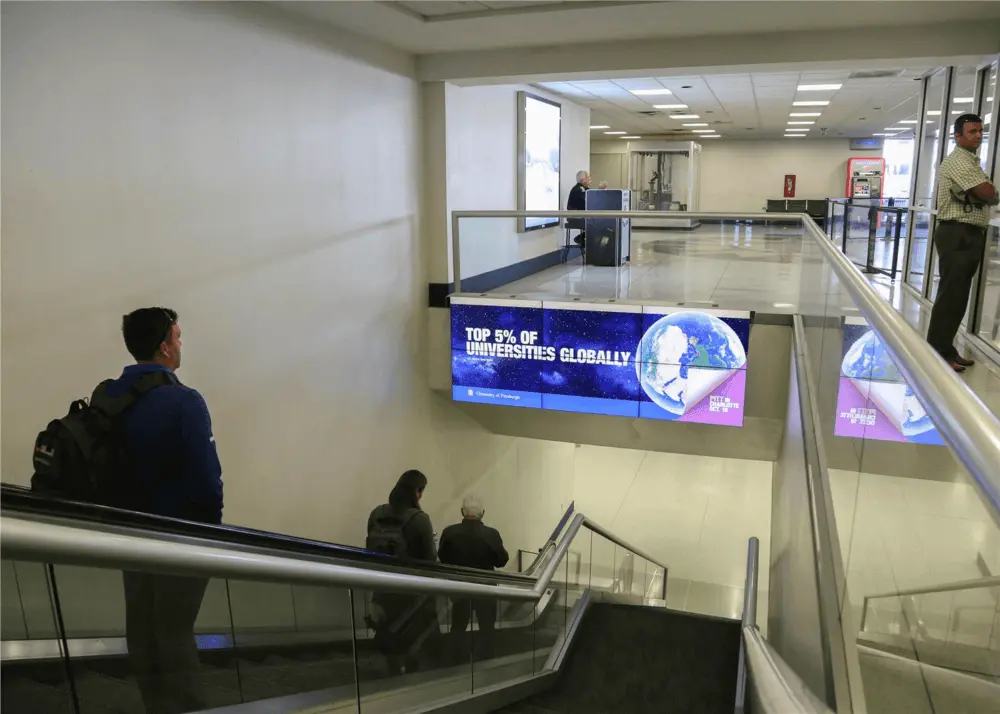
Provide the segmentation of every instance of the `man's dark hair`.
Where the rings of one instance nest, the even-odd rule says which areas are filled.
[[[138,361],[149,361],[154,358],[161,344],[169,338],[171,328],[177,321],[177,313],[173,310],[162,307],[151,307],[138,309],[122,317],[122,332],[126,346],[131,355]]]
[[[960,116],[955,120],[954,127],[954,133],[961,136],[964,132],[964,126],[969,123],[984,123],[981,117],[975,114],[968,113]]]

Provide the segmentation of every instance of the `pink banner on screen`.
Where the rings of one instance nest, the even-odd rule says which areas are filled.
[[[744,403],[746,382],[746,369],[741,369],[736,371],[727,379],[720,384],[676,421],[728,426],[743,426]]]

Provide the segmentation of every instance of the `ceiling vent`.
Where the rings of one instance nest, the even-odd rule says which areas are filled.
[[[897,77],[902,75],[905,70],[899,69],[889,69],[887,70],[870,70],[853,72],[849,75],[849,79],[862,79],[885,78]]]
[[[656,116],[660,114],[660,112],[655,110],[649,110],[647,111],[641,111],[637,113],[644,116]]]

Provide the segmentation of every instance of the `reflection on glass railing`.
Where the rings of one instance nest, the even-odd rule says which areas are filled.
[[[940,445],[944,443],[929,416],[905,380],[877,335],[862,318],[847,317],[845,321],[843,336],[843,352],[837,401],[836,436]]]

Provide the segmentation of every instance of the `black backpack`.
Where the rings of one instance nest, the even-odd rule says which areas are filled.
[[[114,398],[107,394],[113,380],[107,380],[98,385],[89,401],[77,400],[71,403],[69,412],[64,418],[53,420],[36,438],[33,456],[34,473],[31,480],[31,489],[41,494],[66,499],[124,508],[139,509],[142,501],[136,484],[129,478],[126,452],[121,433],[122,417],[139,399],[160,386],[179,383],[173,372],[157,371],[142,375],[125,394]]]
[[[368,533],[366,541],[366,549],[400,558],[408,558],[408,547],[404,531],[407,524],[418,514],[423,512],[419,509],[413,508],[400,512],[384,506],[375,516],[372,530]]]

